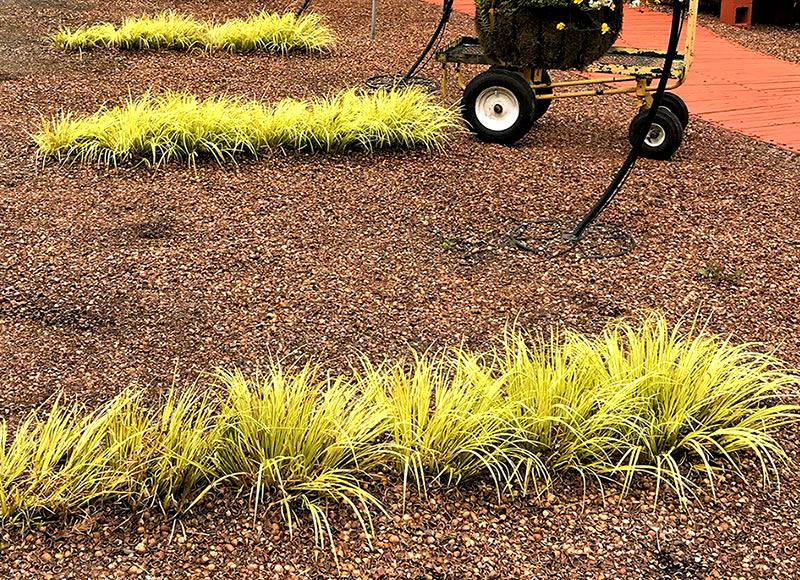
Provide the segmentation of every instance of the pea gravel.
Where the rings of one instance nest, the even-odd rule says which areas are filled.
[[[579,217],[600,194],[627,152],[627,130],[635,105],[627,96],[555,103],[530,135],[513,148],[481,144],[467,134],[454,134],[443,154],[418,151],[336,155],[289,154],[237,166],[102,168],[40,164],[31,139],[39,118],[67,110],[85,114],[148,89],[186,89],[203,96],[227,92],[252,98],[306,97],[358,85],[369,76],[407,69],[436,23],[438,9],[415,0],[379,2],[378,39],[369,42],[369,2],[313,0],[342,39],[332,57],[103,52],[80,55],[54,52],[40,39],[63,24],[73,27],[169,7],[214,21],[287,5],[246,1],[139,2],[7,0],[0,14],[0,360],[0,411],[12,424],[57,391],[94,406],[135,382],[154,396],[174,381],[190,381],[217,364],[253,370],[272,356],[313,359],[339,371],[360,351],[375,359],[446,344],[489,347],[511,319],[534,331],[555,323],[591,333],[616,316],[658,307],[674,319],[699,313],[714,331],[767,343],[792,365],[799,365],[800,157],[692,119],[682,147],[671,162],[642,161],[602,220],[631,233],[639,246],[620,260],[592,261],[569,256],[549,262],[509,248],[501,236],[525,219]],[[377,539],[371,548],[347,514],[335,515],[339,569],[328,551],[316,549],[306,530],[289,531],[275,513],[253,516],[246,498],[220,497],[177,522],[151,510],[132,515],[112,507],[68,522],[52,522],[35,531],[2,530],[0,578],[104,577],[325,578],[797,578],[800,479],[788,469],[780,493],[732,481],[717,499],[702,498],[684,511],[669,500],[652,510],[652,489],[642,488],[621,502],[577,481],[562,482],[545,498],[498,498],[479,483],[460,491],[433,490],[426,500],[411,495],[404,513],[397,482],[381,477],[371,487],[390,510],[376,522]],[[695,272],[711,261],[727,272],[742,269],[741,283],[714,283]],[[448,30],[448,39],[473,32],[469,18],[457,14]],[[784,433],[791,457],[797,459],[797,433]]]

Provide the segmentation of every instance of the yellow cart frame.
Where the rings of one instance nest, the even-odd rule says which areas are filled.
[[[447,95],[448,69],[450,64],[454,64],[459,86],[463,91],[466,87],[462,74],[462,64],[485,65],[514,68],[530,83],[536,100],[547,100],[632,93],[636,94],[640,109],[647,110],[652,104],[651,81],[662,75],[665,51],[614,47],[600,59],[581,71],[593,77],[556,82],[543,82],[545,71],[492,60],[484,54],[477,39],[463,36],[437,54],[437,61],[442,64],[442,75],[441,84],[443,95]],[[698,0],[690,0],[686,21],[687,28],[684,51],[676,54],[670,76],[674,81],[666,90],[673,90],[684,83],[693,60],[697,22]],[[610,84],[627,86],[602,87],[591,90],[563,90],[567,88]]]

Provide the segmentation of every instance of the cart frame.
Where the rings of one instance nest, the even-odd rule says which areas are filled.
[[[652,80],[660,77],[663,71],[658,62],[663,62],[667,52],[663,51],[618,47],[613,47],[600,59],[579,72],[590,73],[593,77],[556,82],[543,82],[546,72],[542,69],[533,69],[513,63],[505,63],[491,59],[484,54],[478,39],[471,37],[461,37],[435,55],[442,66],[441,86],[443,95],[447,96],[448,69],[450,64],[454,64],[459,87],[464,90],[467,86],[463,79],[462,65],[489,65],[517,70],[531,86],[536,101],[550,101],[557,99],[635,93],[641,110],[648,110],[653,103],[651,84]],[[684,50],[675,56],[670,76],[675,82],[667,86],[668,91],[674,90],[683,84],[693,61],[699,0],[690,0],[686,20],[687,27]],[[591,90],[580,90],[556,92],[552,89],[608,84],[624,84],[629,86],[602,87]]]

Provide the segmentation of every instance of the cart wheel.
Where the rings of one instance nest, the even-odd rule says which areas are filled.
[[[534,112],[534,98],[532,89],[522,76],[512,71],[495,69],[483,73],[473,78],[464,91],[461,106],[463,118],[468,127],[481,141],[505,144],[513,144],[524,136],[532,127]]]
[[[534,100],[534,109],[533,120],[534,122],[543,116],[547,111],[552,103],[552,99],[546,99],[544,100]],[[501,70],[519,72],[519,69],[515,67],[507,67],[500,65],[491,65],[489,70]],[[541,82],[544,84],[549,84],[552,82],[549,73],[543,69]],[[550,95],[553,94],[553,90],[549,88],[534,91],[534,94]]]
[[[678,119],[684,129],[688,126],[689,120],[689,111],[685,102],[676,94],[669,92],[665,92],[662,96],[660,103],[660,107],[665,107],[671,111]]]
[[[642,157],[661,160],[669,159],[677,150],[681,144],[683,136],[683,127],[675,114],[664,106],[660,106],[648,131],[641,149]],[[648,110],[643,110],[633,118],[629,128],[629,140],[633,146],[637,137],[644,128],[644,124],[648,114]]]

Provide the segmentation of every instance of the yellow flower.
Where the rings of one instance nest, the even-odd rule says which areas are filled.
[[[603,35],[609,32],[610,28],[608,24],[607,23],[603,23],[601,28],[601,32]]]
[[[613,12],[616,8],[616,6],[613,2],[610,6],[610,8]]]
[[[574,4],[580,4],[584,1],[582,0],[574,0]]]
[[[557,29],[560,30],[564,30],[566,26],[565,23],[561,22],[559,22],[556,26]]]

